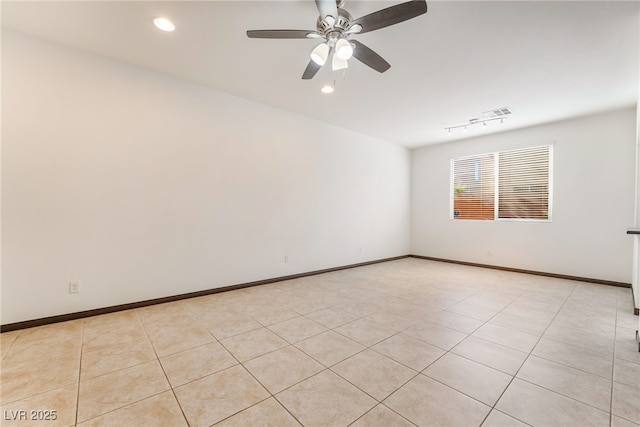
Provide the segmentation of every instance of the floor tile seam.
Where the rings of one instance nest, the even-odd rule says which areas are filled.
[[[474,320],[482,323],[469,332],[458,329],[453,328],[450,326],[435,322],[431,321],[429,322],[435,323],[441,326],[447,327],[456,331],[459,332],[469,335],[473,334],[475,332],[480,328],[486,324],[488,322],[475,319],[465,316],[461,315],[459,315],[468,319]],[[458,313],[454,313],[452,314],[456,314]]]
[[[519,380],[543,389],[558,395],[579,403],[606,414],[610,414],[610,412],[595,406],[594,405],[563,393],[545,386],[520,377],[513,377]]]
[[[272,399],[279,405],[288,413],[302,426],[302,424],[276,397],[269,392],[269,396],[234,413],[229,415],[222,419],[218,420],[208,427],[213,427],[235,416],[268,400]]]
[[[630,420],[630,419],[623,415],[621,415],[617,413],[611,413],[611,418],[614,416],[621,418],[630,423],[636,425],[638,425],[637,421]]]
[[[419,373],[431,380],[435,381],[457,392],[480,403],[489,408],[489,414],[491,411],[497,403],[497,402],[502,395],[502,392],[501,394],[492,405],[488,403],[482,401],[478,398],[471,395],[455,387],[444,382],[445,381],[430,376],[425,372],[427,368]],[[504,388],[506,389],[511,382]],[[488,412],[487,415],[488,417]]]
[[[513,415],[511,415],[502,410],[495,408],[495,405],[494,405],[487,416],[483,421],[481,425],[482,426],[491,413],[494,411],[501,413],[508,417],[513,418],[522,423],[528,426],[533,427],[534,427],[534,425],[526,422]]]
[[[125,404],[116,408],[111,409],[107,411],[90,417],[82,420],[76,420],[76,425],[92,420],[96,418],[104,416],[117,411],[139,403],[151,398],[155,397],[167,392],[171,391],[170,389],[166,389],[159,392],[146,396],[143,398],[132,401]],[[179,407],[180,405],[176,398]],[[175,393],[174,396],[175,399]]]
[[[553,323],[553,322],[566,303],[568,299],[575,289],[578,284],[573,284],[571,292],[567,295],[549,323],[542,335],[538,338],[536,342],[531,348],[528,353],[523,351],[527,355],[514,374],[513,374],[511,379],[500,395],[492,406],[491,409],[487,415],[483,420],[481,424],[485,422],[492,410],[496,409],[496,406],[500,401],[506,392],[511,386],[524,365],[525,365],[531,355],[544,336],[546,332]],[[510,414],[506,414],[515,418],[516,418]],[[501,311],[501,312],[505,310],[508,306]],[[495,343],[501,345],[503,344],[497,343]],[[511,347],[505,345],[505,347]],[[517,349],[515,350],[522,351]]]
[[[331,329],[326,329],[326,330],[315,333],[312,335],[310,335],[296,341],[290,341],[272,329],[268,329],[272,332],[278,336],[278,338],[285,340],[288,344],[293,345],[308,339],[311,338],[316,337],[330,330]]]
[[[260,385],[262,387],[266,390],[270,397],[274,397],[278,394],[307,380],[329,369],[324,366],[325,365],[320,364],[322,368],[318,371],[309,376],[306,377],[280,390],[273,392],[261,381],[245,366],[241,364],[242,368],[250,374]]]
[[[75,380],[71,382],[65,382],[60,384],[56,384],[53,388],[46,388],[41,391],[38,391],[37,393],[19,397],[17,398],[8,398],[12,400],[3,399],[0,403],[3,405],[9,404],[21,401],[27,399],[45,394],[54,391],[74,385],[78,384]]]
[[[614,383],[615,373],[616,365],[615,367],[616,355],[617,328],[618,314],[618,309],[619,291],[616,294],[616,312],[614,326],[614,341],[612,359],[611,385],[610,392],[609,417],[610,426],[612,426],[613,420],[613,411],[614,389]]]
[[[473,362],[477,363],[485,367],[490,368],[501,373],[511,376],[515,376],[514,375],[510,373],[489,365],[485,363],[478,361],[464,355],[457,353],[453,352],[453,351],[457,345],[449,351],[452,354],[470,361]],[[506,347],[510,350],[512,348]],[[525,363],[523,361],[521,365]],[[494,343],[492,342],[492,344],[496,344]]]
[[[175,400],[179,407],[186,424],[190,425],[183,408],[178,399],[173,386],[161,361],[160,357],[157,352],[157,350],[154,346],[148,331],[144,324],[142,326],[145,333],[155,355],[157,363],[159,364],[162,371],[165,377],[165,380],[168,385]],[[214,335],[209,332],[212,336]],[[167,391],[166,389],[162,392]],[[77,425],[77,419],[76,422]]]
[[[203,325],[202,325],[214,338],[215,339],[220,342],[223,340],[241,335],[245,333],[251,332],[260,329],[265,328],[265,327],[261,325],[258,327],[240,332],[230,335],[222,337],[219,338],[214,331],[210,328]]]
[[[559,365],[579,371],[582,373],[588,374],[596,377],[602,379],[612,382],[610,378],[591,372],[585,370],[581,368],[569,365],[565,363],[557,361],[539,354],[532,353],[529,355],[551,362],[555,363]],[[613,374],[613,364],[612,366],[612,376]]]
[[[605,352],[588,348],[581,347],[574,344],[568,343],[560,340],[560,339],[547,336],[543,334],[542,338],[548,340],[554,341],[554,342],[566,345],[569,345],[578,349],[583,350],[587,350],[605,356],[609,356],[614,354],[614,351],[609,352]]]
[[[347,425],[347,427],[353,426],[356,423],[361,419],[374,410],[376,407],[381,406],[392,412],[413,426],[418,427],[417,425],[409,420],[399,413],[380,402],[371,408],[355,420]]]
[[[81,324],[82,329],[82,333],[80,353],[80,358],[78,366],[78,383],[77,387],[76,400],[74,420],[74,425],[78,425],[78,418],[80,403],[80,386],[82,371],[82,364],[84,353],[84,334],[86,326],[86,321],[84,318]]]
[[[363,346],[363,348],[355,353],[352,354],[343,359],[338,361],[329,366],[326,365],[320,361],[310,354],[309,354],[303,349],[298,347],[294,344],[291,345],[295,347],[295,348],[299,350],[312,359],[327,369],[329,369],[340,363],[344,362],[344,361],[353,357],[371,348],[367,347],[362,344],[359,343],[354,340],[351,340],[354,342],[359,345]]]
[[[402,334],[401,332],[397,332],[397,333],[389,337],[384,340],[364,349],[363,351],[369,349],[379,354],[392,360],[397,363],[401,364],[401,365],[414,371],[419,373],[441,358],[446,352],[444,353],[432,362],[427,365],[426,367],[421,370],[416,370],[415,368],[411,367],[389,355],[386,354],[374,348],[376,346],[398,335]],[[403,334],[403,336],[407,337],[414,340],[418,341],[421,343],[425,343],[421,341]],[[432,345],[427,343],[425,344]]]
[[[406,381],[397,387],[391,392],[381,399],[375,397],[355,384],[350,380],[346,378],[331,368],[326,368],[336,375],[360,391],[364,393],[375,401],[376,403],[374,407],[381,403],[407,384],[419,375],[421,373],[414,370],[412,370],[415,374],[413,375]]]

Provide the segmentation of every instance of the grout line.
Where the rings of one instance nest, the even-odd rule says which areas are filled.
[[[616,293],[616,312],[614,326],[614,337],[613,348],[612,361],[611,384],[610,394],[609,417],[609,425],[612,426],[613,420],[613,404],[614,388],[615,368],[616,370],[615,363],[615,354],[617,333],[618,311],[618,307],[619,293]]]
[[[178,399],[173,386],[169,379],[164,367],[161,362],[159,356],[147,329],[143,321],[140,317],[137,309],[132,310],[135,314],[145,333],[150,345],[153,350],[156,357],[156,361],[160,367],[163,373],[175,400],[180,410],[187,425],[190,426],[189,421]],[[153,396],[149,396],[142,400],[155,396],[169,390],[165,390]],[[207,330],[208,333],[215,339],[215,337]]]
[[[80,402],[80,392],[81,380],[82,364],[84,353],[84,337],[86,321],[83,318],[81,323],[80,346],[80,355],[78,371],[78,383],[76,399],[76,409],[75,414],[74,425],[78,425],[78,417]]]
[[[551,321],[547,326],[536,342],[532,347],[524,361],[513,375],[511,379],[500,395],[496,401],[491,407],[491,409],[487,415],[482,422],[481,425],[486,421],[488,417],[502,398],[513,382],[522,368],[527,362],[531,356],[534,350],[546,332],[553,323],[556,318],[577,287],[577,284],[575,284],[572,289],[570,293],[566,296],[564,301],[560,307],[559,307]],[[503,412],[507,415],[517,420],[522,421],[513,415]],[[501,310],[496,315],[500,313],[513,303],[512,302]],[[490,319],[486,322],[488,322],[492,319]],[[492,318],[496,316],[494,315]]]

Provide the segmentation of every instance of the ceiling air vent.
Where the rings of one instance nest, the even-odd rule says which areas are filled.
[[[508,116],[512,114],[511,110],[507,107],[502,107],[504,108],[501,108],[484,112],[482,115],[485,118],[499,118]]]

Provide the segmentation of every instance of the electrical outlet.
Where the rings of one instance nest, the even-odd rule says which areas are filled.
[[[70,281],[69,284],[69,293],[71,294],[76,293],[80,293],[80,281]]]

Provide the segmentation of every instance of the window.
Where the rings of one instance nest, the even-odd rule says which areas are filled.
[[[452,219],[491,220],[509,219],[514,220],[550,220],[551,197],[552,147],[547,145],[538,147],[491,153],[453,159],[451,163],[452,179]]]

